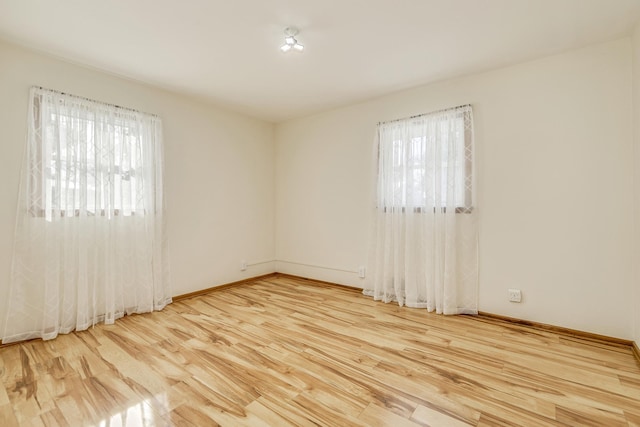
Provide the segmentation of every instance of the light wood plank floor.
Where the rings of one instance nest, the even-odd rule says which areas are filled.
[[[0,426],[79,426],[83,425],[308,426],[449,426],[640,425],[640,368],[629,348],[557,334],[493,320],[465,316],[445,317],[377,302],[354,291],[287,277],[272,277],[171,304],[163,312],[125,317],[112,326],[101,325],[84,332],[65,335],[48,342],[33,341],[0,349]]]

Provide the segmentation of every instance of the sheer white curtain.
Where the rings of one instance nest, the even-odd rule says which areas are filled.
[[[446,314],[477,314],[478,265],[477,260],[477,211],[474,204],[473,122],[471,106],[467,105],[416,117],[379,124],[376,144],[377,166],[375,221],[369,264],[369,278],[365,286],[364,293],[384,302],[396,301],[400,304]]]
[[[40,88],[32,88],[30,93],[27,146],[20,186],[11,279],[5,326],[1,339],[5,343],[33,338],[51,339],[62,333],[85,329],[98,322],[110,323],[126,314],[160,310],[171,301],[168,273],[167,244],[164,219],[162,126],[159,117]]]

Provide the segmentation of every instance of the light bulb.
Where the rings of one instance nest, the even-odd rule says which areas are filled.
[[[292,45],[296,44],[296,39],[292,36],[289,36],[285,37],[285,43],[288,45]]]
[[[285,52],[289,51],[292,47],[292,46],[288,44],[285,44],[280,47],[280,49],[284,52]]]
[[[300,52],[303,51],[304,47],[304,46],[296,42],[293,46],[294,49]]]

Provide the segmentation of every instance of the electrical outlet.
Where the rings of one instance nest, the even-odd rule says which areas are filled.
[[[508,289],[508,293],[509,301],[512,302],[520,303],[522,298],[521,290],[517,289]]]
[[[364,266],[360,266],[358,270],[358,276],[361,278],[365,278],[365,276],[366,270]]]
[[[241,269],[241,271],[245,271],[247,268],[247,264],[246,260],[242,260],[241,263],[240,271]]]

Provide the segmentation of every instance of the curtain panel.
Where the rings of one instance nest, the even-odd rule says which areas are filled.
[[[477,207],[475,201],[475,175],[472,107],[468,105],[420,116],[379,124],[375,148],[377,156],[375,213],[368,267],[371,274],[365,283],[364,294],[385,302],[395,301],[399,304],[445,314],[477,314],[478,263],[477,258],[478,235],[477,226]]]
[[[156,116],[45,89],[33,87],[30,92],[27,141],[19,193],[12,267],[6,322],[2,337],[3,344],[33,338],[51,339],[62,333],[85,329],[99,322],[111,323],[126,314],[148,312],[161,309],[171,301],[168,267],[168,249],[164,215],[162,123]]]

